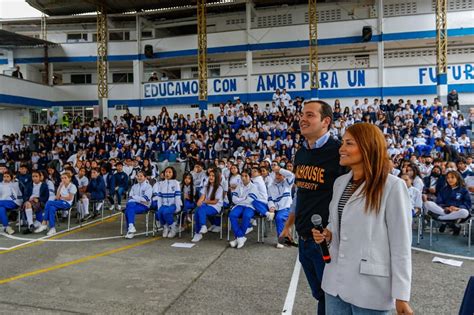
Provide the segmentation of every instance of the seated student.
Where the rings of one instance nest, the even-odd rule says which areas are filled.
[[[255,196],[259,193],[256,185],[251,182],[249,172],[245,170],[241,173],[241,179],[242,183],[239,186],[232,189],[232,201],[235,205],[230,212],[229,217],[231,223],[231,227],[236,239],[230,242],[230,246],[234,248],[236,247],[240,249],[244,246],[247,239],[245,236],[249,227],[251,227],[251,220],[255,214],[255,210],[252,204],[254,199],[250,196]],[[238,222],[241,217],[241,223]]]
[[[56,199],[52,201],[48,201],[45,206],[43,220],[42,224],[33,233],[40,233],[48,229],[48,221],[49,223],[49,230],[47,233],[48,236],[56,234],[55,223],[56,215],[56,211],[59,210],[69,209],[72,205],[74,201],[75,194],[77,193],[77,189],[75,185],[71,182],[72,178],[72,173],[66,170],[61,176],[61,182],[57,190],[56,195]]]
[[[413,217],[417,216],[420,212],[422,208],[422,193],[416,188],[412,185],[412,181],[409,175],[408,174],[405,174],[401,175],[401,179],[403,179],[408,189],[409,194],[412,207],[411,212],[412,210],[412,215]]]
[[[267,189],[265,183],[258,166],[255,167],[252,167],[252,182],[257,186],[258,194],[254,196],[254,200],[252,204],[254,208],[261,216],[265,216],[268,221],[272,221],[276,213],[268,211],[268,194]]]
[[[78,198],[77,209],[80,215],[81,220],[86,220],[90,218],[89,211],[89,200],[87,194],[86,194],[89,183],[89,179],[86,175],[86,170],[84,167],[80,167],[78,174],[75,177],[77,183],[78,193]]]
[[[181,197],[181,191],[179,182],[176,179],[176,170],[172,167],[167,167],[164,171],[165,180],[156,182],[153,187],[153,203],[152,208],[158,209],[156,210],[155,217],[158,226],[163,226],[163,237],[174,238],[178,232],[178,228],[174,219],[174,214],[179,212],[182,204]]]
[[[0,222],[2,225],[5,232],[10,235],[14,234],[15,231],[9,226],[8,219],[7,211],[15,209],[21,205],[21,199],[17,196],[21,195],[18,184],[13,181],[13,174],[9,171],[5,171],[3,174],[3,180],[0,184]]]
[[[436,203],[431,201],[426,201],[424,204],[425,209],[430,215],[439,220],[446,221],[464,219],[470,215],[471,201],[468,190],[464,186],[464,182],[461,176],[457,171],[452,170],[447,172],[446,179],[447,185],[441,189],[437,196]],[[453,235],[459,235],[460,227],[455,224],[452,224],[453,231]],[[447,225],[443,224],[440,228],[442,234],[445,230]]]
[[[203,236],[208,230],[206,225],[206,221],[208,216],[213,216],[219,214],[223,205],[223,189],[220,183],[220,177],[216,176],[215,172],[211,171],[209,175],[207,183],[203,188],[203,192],[197,203],[198,207],[194,214],[196,232],[191,242],[199,242]]]
[[[102,176],[100,176],[99,171],[96,167],[91,170],[91,178],[88,185],[86,190],[88,197],[91,201],[96,202],[96,208],[91,210],[94,212],[91,216],[96,217],[103,206],[104,200],[106,196],[106,187],[105,182]]]
[[[133,185],[130,191],[129,195],[129,199],[127,202],[125,210],[126,223],[128,228],[125,238],[129,239],[133,238],[136,232],[135,223],[135,215],[147,212],[149,209],[151,201],[153,189],[147,181],[144,172],[138,171],[136,175],[137,183]]]
[[[275,214],[275,220],[277,233],[278,237],[282,232],[289,215],[292,202],[291,191],[294,181],[295,175],[291,172],[276,165],[272,167],[275,178],[269,188],[268,195],[269,195],[268,202],[269,211]],[[276,247],[280,249],[284,248],[284,244],[277,243]]]
[[[188,217],[190,212],[195,208],[196,208],[196,196],[194,184],[192,175],[190,173],[186,173],[183,175],[183,179],[181,185],[182,198],[183,210],[182,210],[186,215],[189,222],[191,222],[190,217]]]
[[[42,212],[46,203],[48,202],[50,193],[48,186],[46,182],[44,182],[44,177],[42,173],[38,171],[32,171],[32,182],[26,187],[25,194],[23,197],[24,202],[23,205],[23,209],[27,219],[28,227],[22,234],[29,234],[33,232],[37,228],[40,226],[43,219],[43,214]],[[33,209],[35,214],[36,219],[33,222]]]
[[[111,180],[111,184],[109,196],[109,200],[111,204],[110,210],[111,208],[112,212],[115,208],[115,195],[117,198],[117,207],[118,211],[121,211],[121,203],[123,194],[127,191],[128,187],[129,176],[123,171],[123,163],[119,162],[116,165],[116,171],[113,175]]]

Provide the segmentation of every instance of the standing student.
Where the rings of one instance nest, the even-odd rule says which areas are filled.
[[[136,175],[137,183],[133,185],[130,191],[129,196],[124,213],[125,213],[126,222],[127,226],[127,233],[124,238],[130,239],[134,238],[133,237],[136,232],[135,223],[135,215],[144,213],[148,211],[151,203],[152,195],[153,190],[150,184],[146,181],[146,177],[143,171],[138,171]]]
[[[374,125],[366,123],[359,123],[348,128],[343,138],[340,150],[340,164],[350,168],[351,172],[337,178],[334,184],[333,197],[329,207],[329,224],[322,234],[313,227],[312,231],[315,242],[320,243],[325,240],[330,246],[329,250],[332,260],[325,268],[322,285],[325,295],[327,315],[373,314],[389,315],[395,307],[398,314],[413,314],[408,302],[410,298],[411,284],[411,224],[412,220],[410,199],[407,187],[401,179],[391,175],[385,140],[381,130]]]
[[[269,187],[268,194],[269,196],[268,201],[269,211],[275,213],[275,219],[277,235],[281,234],[289,215],[292,202],[291,191],[295,177],[293,173],[277,165],[273,166],[274,179],[272,183]],[[276,247],[280,249],[284,248],[284,245],[277,242]]]
[[[165,180],[155,183],[153,187],[153,202],[156,202],[156,208],[157,210],[155,216],[156,221],[163,227],[163,237],[174,238],[178,230],[177,224],[174,220],[174,214],[179,212],[182,206],[181,195],[181,190],[179,182],[176,179],[176,170],[172,167],[167,167],[164,171]]]
[[[77,189],[75,185],[71,182],[72,178],[72,172],[67,171],[61,175],[61,182],[57,190],[55,200],[48,201],[45,206],[43,220],[42,225],[37,228],[33,233],[40,233],[48,229],[48,221],[49,223],[49,230],[47,233],[48,236],[56,234],[55,224],[56,214],[56,210],[63,210],[68,209],[72,206]]]
[[[13,174],[9,171],[3,172],[3,180],[0,184],[0,220],[4,230],[7,234],[11,235],[15,232],[9,225],[7,212],[13,210],[21,205],[21,200],[18,196],[20,195],[18,184],[13,181]]]
[[[235,205],[229,213],[229,218],[231,223],[231,227],[236,239],[230,242],[230,246],[234,248],[236,247],[240,249],[244,246],[247,239],[245,236],[248,228],[251,226],[251,219],[254,217],[255,213],[253,202],[258,192],[256,185],[251,182],[250,175],[248,171],[245,170],[240,174],[242,182],[238,187],[232,189],[232,201]],[[239,219],[241,219],[240,225],[239,223]]]
[[[327,225],[329,213],[329,205],[333,192],[333,183],[338,176],[343,173],[342,168],[339,164],[339,142],[330,137],[329,128],[333,117],[331,106],[322,100],[310,101],[305,103],[299,123],[302,136],[306,137],[301,148],[296,152],[294,164],[295,172],[295,182],[297,190],[290,214],[281,235],[291,238],[290,229],[294,223],[300,239],[298,243],[299,247],[299,258],[312,291],[313,297],[318,300],[318,315],[325,314],[325,305],[324,294],[321,285],[324,269],[324,264],[320,248],[313,239],[311,230],[313,226],[311,220],[312,214],[319,214],[323,220],[323,226]]]
[[[215,172],[211,171],[208,178],[207,183],[203,188],[203,192],[197,203],[198,207],[194,214],[195,228],[196,232],[191,242],[199,242],[203,236],[208,230],[206,225],[207,217],[212,216],[219,214],[222,208],[223,204],[223,189],[220,183],[220,176],[216,176]]]

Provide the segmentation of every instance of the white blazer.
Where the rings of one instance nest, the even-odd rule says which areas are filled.
[[[384,189],[379,214],[368,213],[364,212],[365,204],[365,198],[359,194],[364,184],[357,189],[345,205],[342,217],[341,234],[339,230],[338,207],[339,200],[346,186],[352,177],[352,172],[338,177],[334,184],[333,197],[329,207],[330,212],[328,229],[332,232],[332,240],[330,248],[331,263],[326,264],[323,277],[322,287],[325,292],[333,296],[338,296],[346,302],[364,308],[379,310],[389,310],[394,308],[396,299],[408,301],[410,297],[412,268],[411,259],[411,243],[412,239],[411,228],[412,219],[410,198],[404,181],[392,175],[388,176]]]

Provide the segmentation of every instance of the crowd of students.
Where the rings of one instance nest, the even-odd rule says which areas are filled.
[[[194,215],[194,229],[193,242],[199,242],[207,232],[220,232],[221,224],[219,215],[223,209],[229,209],[229,218],[235,239],[230,242],[231,247],[242,248],[246,241],[246,235],[253,230],[252,220],[257,216],[275,221],[278,235],[282,231],[291,207],[294,190],[293,158],[296,152],[303,144],[299,123],[303,102],[300,98],[292,99],[289,93],[276,91],[270,104],[263,106],[229,102],[220,106],[220,114],[170,115],[164,106],[158,116],[141,118],[128,112],[121,116],[79,124],[26,127],[18,134],[4,135],[1,142],[0,165],[0,219],[6,233],[13,234],[14,230],[9,223],[16,220],[14,216],[20,210],[25,233],[56,233],[55,224],[58,217],[66,217],[75,202],[81,220],[87,220],[98,215],[106,201],[112,210],[124,211],[127,227],[126,238],[133,238],[136,232],[134,215],[151,210],[155,210],[155,220],[164,237],[173,238]],[[442,105],[436,97],[430,105],[427,100],[400,100],[396,103],[374,99],[371,103],[366,97],[361,104],[357,98],[351,106],[344,106],[337,99],[333,107],[333,120],[329,132],[331,137],[340,139],[348,126],[361,122],[376,124],[384,132],[388,152],[393,165],[392,173],[402,177],[409,188],[414,215],[422,211],[448,223],[440,228],[441,233],[449,226],[455,234],[459,234],[459,220],[466,219],[470,214],[474,183],[472,148],[468,133],[472,121],[467,120],[457,110]],[[157,162],[166,160],[186,163],[186,171],[182,178],[177,178],[177,171],[172,167],[159,171]],[[183,225],[179,227],[176,214],[184,213]],[[127,197],[124,210],[121,202]]]

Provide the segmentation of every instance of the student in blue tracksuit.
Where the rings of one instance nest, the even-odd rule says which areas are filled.
[[[472,205],[469,192],[465,187],[464,182],[460,173],[454,170],[448,172],[446,175],[446,179],[447,185],[441,189],[437,195],[436,202],[431,201],[427,201],[423,204],[426,212],[440,220],[446,221],[450,221],[466,219],[470,214],[470,210]],[[453,231],[453,235],[459,235],[461,228],[455,224],[452,225]],[[440,232],[443,233],[446,228],[446,224],[443,224],[440,228]]]
[[[109,196],[109,200],[111,204],[111,209],[112,211],[116,208],[114,207],[115,203],[115,195],[117,198],[117,208],[120,212],[121,208],[121,203],[123,194],[127,191],[129,178],[127,174],[123,170],[123,163],[119,162],[116,165],[116,173],[112,176]]]
[[[22,233],[27,234],[34,232],[34,229],[39,227],[43,219],[43,214],[42,212],[46,203],[48,202],[50,193],[47,183],[44,180],[42,173],[38,171],[32,171],[32,181],[26,188],[23,197],[24,202],[23,205],[24,212],[28,223],[28,228]],[[33,222],[33,210],[36,218]]]
[[[274,212],[270,212],[268,208],[268,194],[264,179],[261,175],[261,170],[257,167],[252,167],[252,182],[257,186],[258,194],[254,196],[254,200],[252,204],[255,210],[262,216],[266,217],[268,221],[272,221],[274,217]]]
[[[56,234],[55,224],[56,214],[56,210],[63,210],[68,209],[72,206],[77,190],[76,186],[72,182],[72,173],[67,171],[61,175],[61,183],[58,188],[56,195],[56,199],[52,201],[48,201],[45,206],[43,220],[42,225],[37,228],[34,232],[36,233],[40,233],[48,229],[47,224],[49,220],[49,230],[47,233],[48,236]]]
[[[196,196],[195,189],[193,181],[193,176],[189,173],[185,173],[183,176],[183,181],[182,179],[181,187],[183,206],[183,212],[188,213],[193,210],[196,206]]]
[[[133,238],[136,232],[135,223],[135,215],[147,212],[150,206],[152,197],[152,186],[146,181],[146,177],[143,171],[138,171],[136,175],[137,183],[133,185],[130,191],[129,195],[129,199],[126,204],[125,213],[126,221],[128,229],[125,238],[129,239]]]
[[[255,210],[252,204],[253,200],[252,195],[254,196],[258,194],[258,190],[255,184],[252,183],[250,179],[250,175],[248,171],[244,170],[241,174],[241,179],[242,183],[237,187],[232,190],[232,201],[235,205],[230,212],[229,217],[231,223],[231,227],[236,239],[230,242],[230,246],[233,248],[237,247],[239,249],[243,247],[247,239],[245,236],[248,228],[251,226],[251,220],[255,214]],[[241,223],[238,222],[241,217]]]
[[[11,172],[7,171],[3,175],[3,180],[0,184],[0,222],[2,225],[5,232],[10,235],[14,233],[14,230],[9,226],[8,222],[8,218],[7,211],[10,211],[20,206],[23,201],[18,197],[21,193],[19,189],[18,183],[13,181],[13,176]]]
[[[277,165],[273,166],[274,180],[270,186],[268,191],[269,199],[268,205],[269,211],[275,213],[275,219],[277,235],[281,234],[284,228],[289,215],[292,202],[291,191],[294,183],[295,175],[291,172]],[[280,249],[285,247],[283,244],[277,243],[276,247]]]
[[[213,171],[211,171],[208,178],[207,185],[203,188],[203,192],[197,203],[198,207],[194,214],[195,225],[195,229],[196,233],[193,238],[191,242],[199,242],[203,236],[208,230],[206,225],[206,221],[208,216],[213,216],[219,214],[222,208],[223,204],[223,189],[220,183],[220,177],[216,175]]]
[[[95,168],[91,170],[91,178],[87,187],[87,193],[90,200],[96,203],[96,208],[92,209],[94,218],[97,215],[98,211],[100,211],[106,196],[106,187],[105,182],[102,176],[100,175],[99,170]]]
[[[174,219],[174,214],[180,212],[182,204],[180,184],[176,179],[176,170],[172,167],[167,167],[164,171],[165,179],[156,183],[153,187],[153,203],[157,203],[153,205],[157,210],[155,216],[155,218],[163,228],[163,237],[173,238],[179,230]]]

